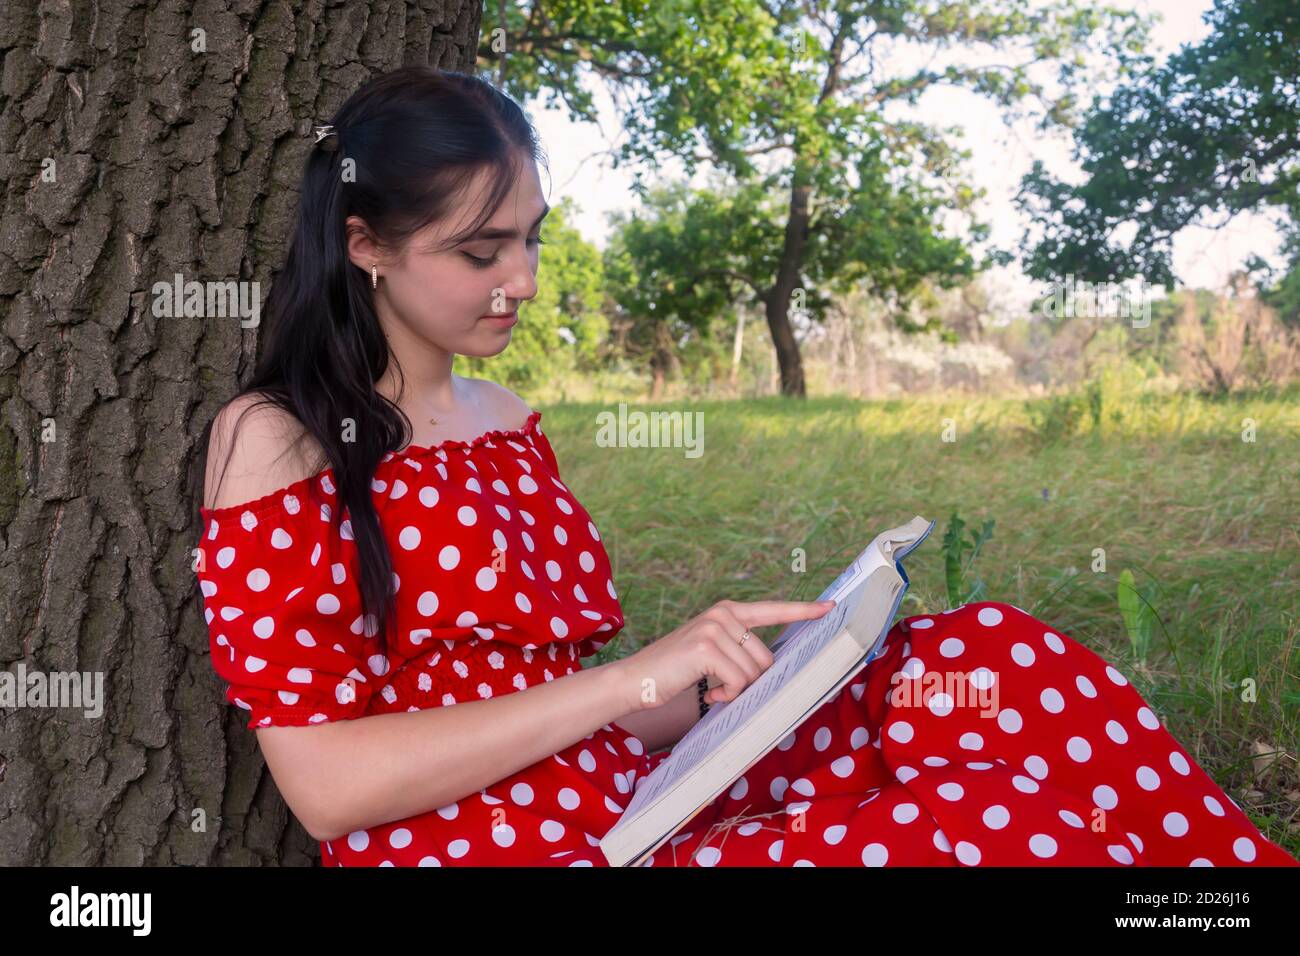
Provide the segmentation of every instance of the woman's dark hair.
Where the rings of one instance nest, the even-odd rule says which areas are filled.
[[[346,507],[357,551],[357,572],[366,634],[378,633],[384,653],[393,620],[393,583],[391,559],[371,496],[371,480],[383,455],[406,446],[414,437],[408,417],[374,387],[392,359],[372,301],[371,276],[349,260],[345,224],[349,216],[359,216],[383,247],[399,251],[416,231],[453,213],[475,176],[487,168],[491,173],[484,206],[469,227],[446,239],[444,249],[463,241],[486,223],[509,193],[520,170],[521,155],[544,162],[535,131],[518,104],[489,83],[469,74],[410,65],[376,77],[352,94],[331,119],[335,135],[312,147],[304,165],[296,225],[283,266],[267,296],[265,331],[252,377],[232,399],[257,393],[239,417],[265,404],[288,411],[306,429],[297,441],[313,436],[323,454],[312,474],[331,466],[340,506],[330,512],[336,528]],[[204,500],[203,479],[213,421],[203,431],[190,476],[197,508]]]

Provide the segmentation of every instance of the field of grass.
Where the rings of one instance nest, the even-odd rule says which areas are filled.
[[[1300,856],[1300,524],[1300,391],[1212,400],[1186,395],[1100,395],[1071,408],[1059,400],[963,398],[870,402],[834,399],[697,402],[632,408],[704,414],[704,454],[688,459],[681,448],[598,447],[597,412],[618,410],[609,404],[545,406],[543,427],[556,449],[564,479],[601,528],[628,626],[589,663],[630,653],[720,600],[812,599],[877,532],[921,514],[938,522],[932,536],[907,560],[911,587],[901,614],[946,610],[943,533],[953,512],[975,530],[991,518],[994,532],[971,566],[967,582],[984,581],[987,599],[1013,603],[1097,652],[1128,676],[1175,736],[1270,838]],[[1156,611],[1149,647],[1134,646],[1117,602],[1120,573],[1128,568]],[[806,572],[792,570],[796,547],[806,551]],[[1105,572],[1093,571],[1098,548],[1105,551]]]

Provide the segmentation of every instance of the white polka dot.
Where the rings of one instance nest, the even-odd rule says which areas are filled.
[[[916,820],[919,815],[919,809],[916,804],[908,802],[899,804],[893,808],[892,815],[894,821],[900,824],[908,824]]]
[[[1116,791],[1111,787],[1107,785],[1098,785],[1092,792],[1092,797],[1095,806],[1108,810],[1114,809],[1118,803],[1118,797]]]
[[[953,802],[960,800],[964,795],[964,789],[960,784],[953,782],[948,782],[941,785],[937,788],[938,795],[944,799]]]
[[[1188,760],[1180,753],[1176,751],[1170,753],[1169,758],[1169,762],[1172,768],[1178,773],[1185,776],[1190,773],[1190,766]]]
[[[1084,828],[1084,821],[1076,814],[1068,810],[1059,810],[1058,814],[1062,820],[1070,826],[1077,828]]]
[[[889,728],[887,732],[890,739],[902,743],[908,743],[913,737],[914,731],[910,723],[903,721],[895,721]]]
[[[1056,654],[1065,654],[1065,649],[1064,644],[1059,636],[1051,632],[1045,632],[1043,638],[1046,645]]]
[[[464,856],[469,852],[470,846],[469,841],[462,839],[457,839],[448,844],[447,849],[448,856],[459,859]]]
[[[1156,730],[1160,728],[1160,724],[1158,719],[1152,711],[1148,707],[1142,706],[1137,713],[1137,717],[1140,724],[1148,730]]]
[[[1024,760],[1024,766],[1028,773],[1040,781],[1046,778],[1048,774],[1048,766],[1046,762],[1042,757],[1035,755],[1031,755]]]
[[[458,548],[453,545],[446,545],[440,550],[438,558],[439,564],[444,570],[452,570],[459,564],[460,558],[460,553]]]
[[[980,734],[973,732],[967,732],[962,734],[958,741],[961,748],[968,750],[978,750],[982,749],[984,742]]]
[[[983,625],[992,627],[1001,623],[1003,619],[1003,615],[1001,611],[996,608],[990,607],[980,609],[977,616],[980,623]]]
[[[1054,688],[1048,687],[1043,690],[1040,695],[1040,702],[1044,709],[1050,713],[1056,714],[1063,712],[1065,704],[1063,696]]]
[[[1188,832],[1189,826],[1187,819],[1184,815],[1176,811],[1166,813],[1162,821],[1163,828],[1168,835],[1175,837],[1182,837]]]
[[[1253,840],[1244,836],[1236,839],[1233,844],[1233,851],[1235,856],[1240,860],[1244,862],[1251,862],[1255,860],[1257,854],[1257,850]]]
[[[919,658],[913,657],[904,663],[900,671],[905,678],[912,679],[918,679],[924,674],[924,662]]]
[[[1107,665],[1105,669],[1107,677],[1116,685],[1121,686],[1128,684],[1127,679],[1111,665]]]
[[[985,825],[991,829],[996,830],[1000,830],[1007,826],[1010,820],[1010,814],[1006,807],[999,805],[994,805],[987,808],[983,813],[982,818]]]
[[[1014,708],[1004,708],[998,713],[997,720],[998,726],[1005,732],[1009,734],[1014,734],[1019,732],[1023,726],[1023,721],[1020,714]]]
[[[1045,859],[1053,857],[1057,851],[1057,843],[1052,837],[1046,834],[1036,833],[1029,839],[1029,850],[1037,857]]]
[[[402,827],[393,831],[389,836],[389,843],[392,848],[397,849],[402,849],[408,846],[412,841],[412,834],[409,829]]]
[[[318,612],[327,615],[336,613],[340,610],[341,604],[338,598],[334,595],[330,593],[323,593],[317,598],[316,607]]]
[[[1018,642],[1011,647],[1011,656],[1014,662],[1023,667],[1029,667],[1034,663],[1036,656],[1033,650],[1026,644],[1022,642]]]
[[[1127,744],[1129,737],[1127,732],[1122,725],[1113,719],[1108,721],[1105,727],[1105,731],[1108,737],[1117,744]]]
[[[420,489],[417,496],[422,505],[426,507],[432,507],[436,505],[439,499],[439,494],[435,487],[429,486],[425,486]]]
[[[256,636],[262,639],[266,639],[270,638],[274,630],[274,619],[268,616],[264,616],[253,623],[253,631]]]
[[[246,578],[246,583],[249,589],[256,592],[260,592],[266,589],[270,583],[270,577],[268,572],[261,568],[254,568],[248,574]]]
[[[475,582],[477,587],[482,591],[486,592],[494,589],[497,582],[497,576],[494,570],[489,567],[483,567],[476,573]]]
[[[1134,859],[1130,850],[1122,845],[1116,844],[1107,846],[1107,851],[1110,856],[1118,862],[1125,864],[1132,864]]]
[[[1138,767],[1136,774],[1136,779],[1139,786],[1143,789],[1149,791],[1155,791],[1160,785],[1160,780],[1159,776],[1155,770],[1148,766],[1143,765]]]
[[[1206,795],[1203,799],[1204,805],[1209,812],[1216,816],[1224,816],[1225,812],[1223,806],[1217,799],[1210,795]]]
[[[872,867],[879,867],[884,866],[888,858],[888,850],[883,844],[876,842],[864,847],[861,855],[861,859],[863,866]]]
[[[1213,867],[1214,865],[1211,861],[1204,857],[1197,857],[1189,863],[1189,867]]]
[[[457,518],[460,523],[465,526],[473,526],[477,521],[477,513],[473,507],[466,505],[460,507],[457,512]]]
[[[954,706],[953,698],[949,695],[944,693],[936,693],[930,699],[928,703],[928,707],[935,716],[941,717],[950,714]]]
[[[437,595],[431,591],[425,591],[419,597],[417,601],[417,610],[423,616],[432,616],[436,611],[439,605],[439,601]]]
[[[823,831],[823,841],[829,845],[838,845],[843,839],[847,832],[847,827],[838,823],[827,828]]]
[[[516,838],[516,833],[512,826],[508,824],[502,824],[497,826],[492,827],[492,837],[495,843],[503,847],[508,847],[514,845]]]
[[[991,688],[995,681],[995,676],[989,668],[985,667],[979,667],[969,675],[970,684],[978,690],[987,690]]]
[[[830,764],[830,768],[833,774],[842,779],[846,779],[853,773],[855,766],[855,760],[850,756],[846,755],[838,758]]]
[[[533,494],[538,490],[538,486],[534,480],[528,475],[522,475],[518,480],[517,485],[520,491],[524,494]]]
[[[931,628],[935,625],[933,619],[927,618],[919,618],[907,621],[910,629],[926,629]]]
[[[1039,788],[1039,784],[1034,779],[1021,774],[1013,775],[1012,782],[1013,786],[1020,792],[1032,794],[1038,792]]]
[[[978,865],[982,855],[978,848],[972,844],[966,841],[959,841],[955,847],[955,853],[957,858],[961,863],[971,866]],[[984,612],[981,610],[981,618]]]
[[[1097,698],[1097,693],[1096,688],[1088,678],[1082,675],[1076,676],[1076,686],[1078,690],[1084,697],[1091,698]]]
[[[895,771],[895,776],[898,781],[905,784],[912,779],[918,776],[918,771],[909,766],[901,765]]]
[[[417,548],[421,541],[421,534],[418,528],[412,526],[408,526],[403,528],[399,535],[399,543],[402,548],[406,550],[413,550]]]
[[[569,632],[567,624],[561,618],[553,616],[550,620],[550,626],[551,630],[557,638],[564,638]]]
[[[566,828],[560,823],[551,819],[543,820],[543,822],[539,828],[539,832],[543,839],[553,844],[563,838]]]
[[[1067,742],[1067,753],[1071,759],[1081,763],[1086,762],[1091,758],[1092,750],[1090,743],[1082,737],[1078,736],[1072,736]]]
[[[964,642],[957,638],[950,637],[946,639],[940,644],[939,651],[941,655],[946,658],[954,658],[959,656],[964,652],[965,648]]]

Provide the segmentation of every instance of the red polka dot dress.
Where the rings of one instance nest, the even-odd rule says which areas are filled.
[[[981,602],[943,614],[912,616],[893,626],[880,656],[651,856],[650,866],[1100,865],[1296,865],[1296,861],[1263,836],[1167,731],[1123,675],[1069,637],[1008,604]],[[520,691],[578,670],[625,623],[598,528],[561,479],[556,458],[534,411],[521,428],[385,455],[370,486],[394,566],[396,626],[385,655],[359,601],[355,542],[329,469],[248,503],[204,510],[198,569],[213,662],[230,702],[248,713],[248,728],[303,725],[444,706]],[[606,866],[598,843],[666,752],[649,755],[639,739],[612,722],[557,753],[451,804],[321,843],[322,864],[330,866]],[[961,674],[983,694],[956,694],[928,674]]]

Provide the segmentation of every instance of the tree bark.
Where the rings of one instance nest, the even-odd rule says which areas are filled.
[[[366,79],[409,63],[473,71],[482,10],[473,0],[352,0],[345,4],[284,0],[203,6],[98,0],[84,5],[19,3],[0,5],[0,34],[6,38],[0,104],[0,180],[6,195],[0,219],[0,474],[0,671],[102,673],[103,716],[87,718],[81,708],[0,706],[0,865],[106,865],[313,864],[319,847],[288,814],[240,709],[228,706],[209,659],[209,640],[191,556],[199,537],[187,474],[200,432],[251,369],[259,331],[232,319],[157,318],[150,289],[158,281],[259,281],[263,294],[283,257],[310,132]]]

